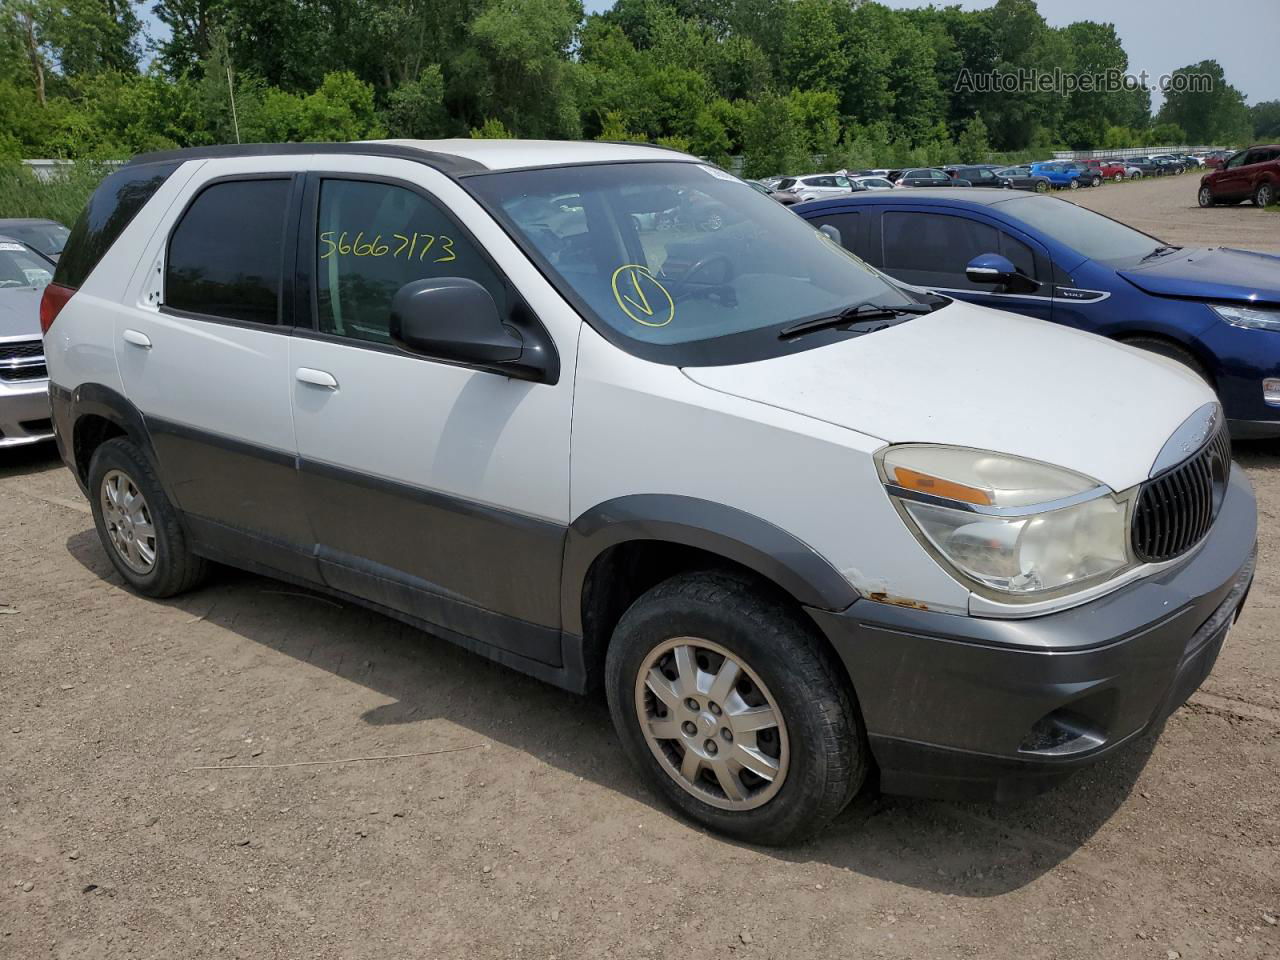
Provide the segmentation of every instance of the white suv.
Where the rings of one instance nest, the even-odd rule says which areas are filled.
[[[1008,796],[1040,788],[1162,721],[1206,676],[1252,580],[1256,517],[1252,491],[1231,456],[1213,391],[1174,363],[1093,336],[898,285],[733,176],[681,154],[637,145],[465,140],[208,148],[139,157],[103,182],[76,226],[42,309],[58,444],[88,497],[110,561],[137,592],[164,597],[196,585],[210,559],[297,582],[361,603],[574,692],[604,687],[623,748],[652,785],[686,815],[725,833],[765,843],[789,842],[829,821],[877,769],[883,790],[929,795]],[[696,228],[705,209],[723,213],[720,230]]]

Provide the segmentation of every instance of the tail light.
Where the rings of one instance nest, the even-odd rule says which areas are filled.
[[[45,287],[42,297],[39,310],[42,335],[47,333],[58,315],[65,306],[75,292],[75,288],[55,283],[50,283]]]

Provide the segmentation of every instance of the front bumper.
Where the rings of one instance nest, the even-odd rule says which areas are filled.
[[[47,380],[21,381],[6,381],[0,378],[0,449],[47,440],[53,437],[50,403]]]
[[[1006,799],[1037,793],[1161,723],[1196,690],[1210,672],[1229,629],[1244,604],[1254,572],[1257,513],[1252,488],[1236,466],[1219,516],[1209,536],[1183,563],[1077,608],[1025,620],[998,620],[954,615],[862,600],[841,612],[809,611],[841,657],[853,681],[884,791],[922,796],[975,799]]]

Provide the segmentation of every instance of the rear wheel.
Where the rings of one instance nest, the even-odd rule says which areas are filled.
[[[1096,188],[1100,186],[1103,181],[1101,175],[1095,175],[1091,181],[1091,186]]]
[[[191,553],[176,510],[169,503],[146,457],[132,441],[119,437],[102,444],[94,453],[90,463],[88,481],[91,505],[97,531],[110,560],[122,577],[139,593],[154,597],[168,597],[185,591],[196,585],[206,573],[207,562]]]
[[[1112,181],[1118,183],[1124,180],[1124,172],[1118,172],[1112,175]]]
[[[1045,180],[1036,181],[1035,191],[1039,193],[1047,193],[1049,189],[1049,185]]]
[[[1255,207],[1264,208],[1276,201],[1276,195],[1275,188],[1269,183],[1260,183],[1254,193],[1253,200]]]
[[[826,646],[800,614],[756,583],[730,573],[702,572],[679,575],[651,589],[632,605],[617,626],[606,657],[606,683],[611,714],[624,749],[645,780],[682,814],[716,831],[759,844],[790,844],[820,829],[843,809],[866,778],[868,749],[852,692]]]
[[[1069,181],[1069,188],[1072,190],[1078,190],[1080,187],[1079,178],[1074,178]]]

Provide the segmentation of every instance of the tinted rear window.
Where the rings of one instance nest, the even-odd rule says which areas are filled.
[[[75,288],[80,286],[135,216],[180,164],[176,163],[154,163],[123,167],[105,178],[95,191],[73,227],[56,269],[54,282]]]
[[[165,305],[172,309],[219,318],[267,324],[278,322],[286,218],[291,182],[287,179],[225,181],[210,185],[199,194],[184,213],[170,240],[165,277]]]

